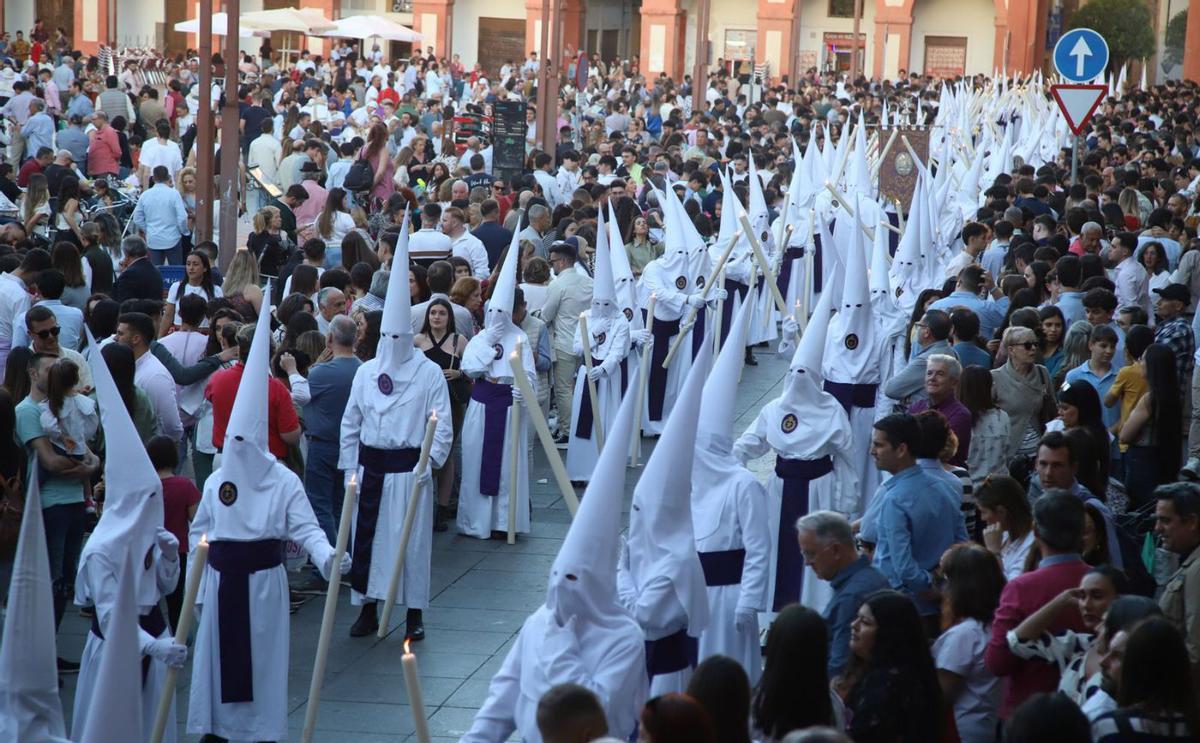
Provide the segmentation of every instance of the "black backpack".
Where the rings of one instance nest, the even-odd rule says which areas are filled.
[[[343,182],[343,188],[348,191],[358,192],[370,190],[374,184],[374,177],[375,171],[368,160],[362,157],[365,153],[365,147],[359,153],[359,158],[355,160],[348,170]],[[386,152],[381,152],[381,157],[387,157]]]

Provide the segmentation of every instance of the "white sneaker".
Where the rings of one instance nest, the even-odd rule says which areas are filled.
[[[1200,458],[1194,457],[1190,457],[1186,462],[1179,472],[1181,476],[1191,480],[1200,480]]]

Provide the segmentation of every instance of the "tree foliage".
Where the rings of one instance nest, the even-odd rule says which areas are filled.
[[[1166,56],[1172,63],[1177,64],[1182,62],[1184,52],[1188,11],[1184,9],[1169,20],[1165,34],[1165,42]]]
[[[1154,54],[1156,46],[1150,10],[1144,0],[1092,0],[1072,14],[1068,24],[1069,28],[1089,28],[1101,34],[1107,42],[1110,52],[1110,63],[1114,69],[1124,64],[1126,60],[1147,58]]]

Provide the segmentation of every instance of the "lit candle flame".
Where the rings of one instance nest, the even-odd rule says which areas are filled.
[[[410,646],[410,639],[406,637],[404,641],[404,653],[407,655],[411,655]]]
[[[437,421],[437,417],[436,410],[431,410],[430,415],[430,421],[435,422]]]
[[[357,486],[357,482],[356,473],[352,473],[352,475],[350,481],[350,485],[353,486]]]
[[[198,543],[198,545],[202,545],[207,546],[208,544],[207,539],[207,535],[206,533],[201,535],[201,537]]]

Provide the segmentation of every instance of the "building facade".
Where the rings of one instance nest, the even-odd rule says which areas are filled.
[[[849,70],[854,46],[859,47],[859,69],[874,76],[894,77],[905,70],[945,76],[1006,71],[1027,73],[1045,67],[1053,44],[1079,0],[863,0],[857,38],[854,33],[854,0],[728,0],[554,0],[561,3],[561,54],[572,56],[581,48],[609,59],[638,56],[641,72],[653,77],[661,73],[678,78],[694,69],[698,49],[696,24],[703,2],[708,2],[707,57],[709,64],[765,64],[771,80],[811,68]],[[541,47],[543,0],[241,0],[241,12],[298,5],[320,9],[329,18],[365,13],[384,14],[419,31],[438,55],[458,54],[467,67],[478,61],[489,71]],[[91,52],[108,40],[123,45],[181,50],[196,42],[172,30],[175,23],[198,16],[197,0],[7,0],[0,8],[0,26],[11,31],[30,28],[35,17],[44,17],[51,28],[63,24],[81,49]],[[1200,76],[1200,0],[1185,0],[1198,11],[1190,14],[1185,77]],[[1150,0],[1161,38],[1167,14],[1182,11],[1183,1]],[[282,40],[321,54],[328,45],[326,40],[293,38]],[[258,50],[258,39],[243,39],[243,49]],[[222,0],[214,0],[214,10],[222,9]]]

